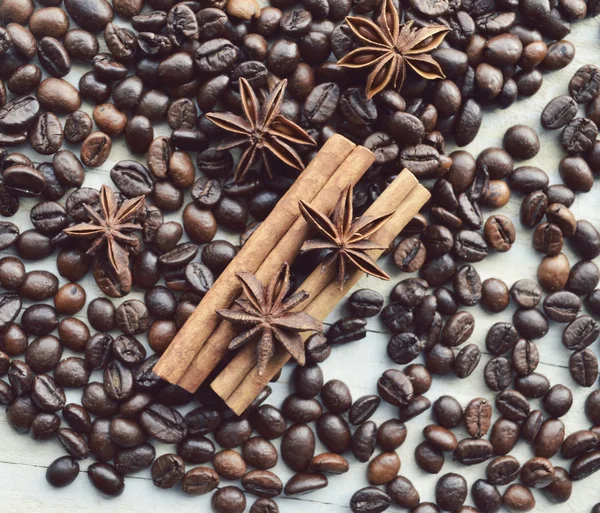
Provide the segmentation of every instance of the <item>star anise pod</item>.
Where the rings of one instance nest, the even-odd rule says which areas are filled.
[[[386,88],[390,82],[398,90],[402,87],[406,74],[406,64],[421,76],[427,79],[446,78],[439,64],[428,53],[439,46],[450,29],[442,25],[436,25],[420,28],[413,27],[412,19],[400,27],[398,11],[391,0],[383,0],[376,24],[368,18],[351,16],[346,17],[346,23],[363,44],[340,59],[337,65],[350,68],[373,68],[367,78],[365,93],[369,99]]]
[[[279,341],[297,362],[301,365],[305,364],[304,344],[299,332],[308,331],[322,331],[323,324],[304,312],[291,311],[309,297],[305,291],[296,292],[285,299],[290,287],[290,273],[288,264],[284,263],[277,274],[271,278],[266,289],[253,274],[245,272],[236,273],[245,294],[245,299],[239,299],[235,302],[241,309],[217,310],[218,314],[233,323],[247,328],[230,343],[229,349],[234,350],[259,337],[257,348],[258,364],[258,374],[262,375],[275,350],[275,340]]]
[[[144,196],[125,200],[122,205],[118,207],[117,199],[113,190],[103,184],[100,191],[100,213],[86,204],[83,205],[90,218],[90,222],[83,222],[64,230],[68,236],[91,239],[92,243],[87,251],[88,254],[95,254],[101,247],[106,247],[108,260],[117,273],[123,272],[129,266],[129,251],[135,249],[139,242],[137,237],[128,233],[135,230],[141,230],[141,226],[134,223],[128,222],[137,215],[144,206],[145,202]]]
[[[347,187],[338,201],[331,218],[313,208],[306,202],[300,200],[300,209],[304,218],[317,233],[317,237],[306,241],[301,248],[302,253],[313,250],[331,250],[331,254],[323,261],[321,269],[323,273],[336,262],[338,266],[337,282],[341,291],[345,282],[348,264],[353,265],[367,274],[386,280],[391,279],[365,251],[387,248],[369,240],[369,237],[382,227],[394,213],[392,212],[377,217],[369,216],[362,216],[353,220],[353,187]]]
[[[259,153],[263,160],[267,174],[270,178],[273,176],[268,156],[272,155],[288,165],[299,170],[304,169],[304,165],[300,157],[289,143],[294,143],[304,145],[316,145],[315,141],[298,125],[284,117],[280,112],[286,86],[287,80],[280,81],[270,93],[261,106],[247,79],[239,78],[239,84],[242,107],[244,114],[244,118],[230,112],[215,112],[206,114],[207,118],[221,128],[236,135],[218,147],[222,150],[231,149],[237,147],[245,147],[240,158],[235,171],[235,179],[237,183],[242,181],[257,158]]]

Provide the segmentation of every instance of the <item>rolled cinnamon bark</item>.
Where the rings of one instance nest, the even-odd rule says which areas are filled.
[[[248,344],[234,358],[210,385],[216,393],[223,398],[231,409],[237,414],[242,413],[262,389],[290,358],[290,354],[278,345],[274,356],[261,377],[257,373],[255,344]],[[379,215],[395,209],[395,214],[371,239],[375,242],[385,246],[389,245],[402,229],[420,209],[430,197],[429,191],[417,183],[410,172],[404,171],[386,190],[367,212],[368,215]],[[324,320],[337,304],[365,273],[358,270],[352,271],[341,292],[335,280],[335,269],[328,273],[321,274],[320,269],[316,269],[299,288],[312,294],[312,301],[306,306],[301,304],[300,308],[319,320]],[[403,188],[397,185],[406,179],[405,173],[409,174],[415,185],[407,195],[400,196],[405,200],[397,199]],[[383,253],[382,249],[368,252],[372,258],[376,259]],[[305,340],[309,335],[302,335]]]
[[[233,324],[223,321],[217,327],[202,347],[181,379],[176,383],[181,387],[192,392],[200,386],[229,351],[229,344],[237,334],[237,330]],[[373,153],[361,146],[357,146],[339,167],[323,188],[310,204],[318,210],[331,214],[340,196],[348,185],[355,185],[374,161]],[[260,282],[266,283],[272,275],[276,273],[284,262],[292,263],[299,253],[303,242],[310,236],[310,227],[301,215],[271,252],[255,273]]]
[[[230,307],[235,298],[241,293],[241,287],[236,277],[238,271],[255,272],[268,255],[297,219],[301,216],[298,205],[298,200],[312,201],[317,194],[357,145],[341,136],[335,134],[326,143],[292,186],[280,200],[266,220],[261,224],[231,263],[219,277],[206,294],[192,315],[178,333],[153,370],[160,377],[171,383],[178,382],[205,342],[220,322],[217,310]]]

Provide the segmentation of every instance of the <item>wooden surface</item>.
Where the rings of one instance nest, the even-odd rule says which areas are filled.
[[[39,443],[24,435],[18,435],[8,426],[4,415],[0,415],[0,510],[9,513],[69,513],[76,510],[88,512],[151,513],[164,511],[206,513],[210,511],[209,497],[188,497],[178,490],[161,490],[154,487],[147,471],[127,478],[125,492],[120,498],[108,500],[102,497],[93,489],[84,473],[88,462],[82,463],[82,474],[68,489],[54,490],[45,483],[45,466],[65,452],[57,441]],[[541,131],[539,116],[546,103],[555,96],[566,93],[568,81],[575,70],[585,63],[598,63],[599,47],[599,21],[587,20],[576,25],[569,38],[577,47],[576,59],[567,69],[545,76],[542,90],[532,99],[521,101],[506,111],[485,112],[482,130],[476,141],[467,148],[475,155],[484,148],[500,144],[504,130],[515,123],[526,123]],[[341,378],[349,385],[354,398],[376,391],[376,381],[383,371],[395,366],[386,356],[386,344],[389,336],[378,321],[369,319],[367,339],[346,346],[334,348],[331,358],[323,364],[325,379]],[[365,476],[366,466],[349,457],[351,470],[343,476],[331,476],[329,488],[298,498],[278,498],[280,510],[287,513],[346,513],[352,492],[367,485]],[[544,339],[538,342],[541,360],[538,371],[546,374],[553,384],[563,383],[573,389],[575,398],[572,409],[564,419],[567,433],[589,426],[583,412],[584,401],[591,389],[583,389],[573,382],[566,366],[570,352],[563,347],[560,340],[562,326],[554,325]],[[483,279],[493,276],[504,279],[509,285],[520,278],[534,278],[540,258],[530,247],[531,232],[519,227],[516,244],[510,252],[491,256],[475,266]],[[426,475],[414,465],[413,449],[422,440],[421,429],[432,420],[427,412],[408,423],[408,438],[399,451],[402,462],[401,474],[413,480],[424,500],[433,500],[437,476]],[[464,404],[478,395],[493,400],[493,395],[484,385],[482,371],[490,355],[484,355],[478,368],[469,379],[437,378],[427,395],[431,401],[443,394],[452,394]],[[538,504],[537,511],[564,513],[587,513],[593,504],[600,501],[600,473],[575,484],[572,499],[564,505],[552,506],[539,491],[534,491]],[[558,142],[559,132],[545,132],[541,134],[542,151],[531,163],[546,169],[553,183],[560,183],[557,169],[562,152]],[[101,168],[88,170],[86,185],[97,187],[104,183],[111,184],[108,172],[114,163],[128,156],[123,140],[116,140],[110,160]],[[600,227],[599,187],[578,197],[573,209],[577,217],[587,218]],[[476,307],[471,309],[477,320],[476,330],[470,341],[484,349],[484,337],[488,327],[495,322],[511,319],[513,308],[492,317]],[[441,473],[454,471],[463,474],[470,484],[484,475],[485,464],[468,467],[457,466],[449,457]],[[386,269],[393,276],[390,283],[364,278],[357,286],[377,289],[387,297],[393,285],[404,276],[388,265]],[[278,406],[290,391],[288,366],[279,382],[272,385],[273,393],[268,402]],[[18,214],[13,218],[22,230],[30,228],[29,211],[35,202],[25,200]],[[379,423],[396,415],[395,408],[383,403],[372,419]],[[518,225],[518,211],[521,198],[516,196],[503,211]],[[531,448],[521,441],[513,452],[522,463],[532,456]],[[56,271],[53,256],[41,262],[28,262],[28,270],[43,268]],[[90,299],[101,295],[91,277],[83,282]],[[292,474],[281,462],[275,470],[285,482]],[[84,70],[74,69],[66,78],[75,84]],[[80,392],[68,391],[68,401],[80,401]],[[174,447],[157,445],[157,454],[169,453]],[[328,319],[336,319],[345,312],[341,305]],[[218,234],[236,242],[237,234]],[[552,459],[556,465],[565,465],[564,461],[559,457]],[[29,153],[37,162],[49,159]],[[464,429],[455,429],[459,438],[465,436]],[[156,127],[156,135],[166,133],[163,127]],[[142,297],[141,293],[132,293],[128,298]],[[255,498],[248,495],[248,509]],[[102,380],[97,372],[91,379]],[[533,407],[539,407],[538,401],[531,401]],[[168,217],[179,220],[179,213]],[[567,247],[568,257],[574,257]],[[318,444],[317,453],[324,449]],[[401,511],[393,507],[388,511]]]

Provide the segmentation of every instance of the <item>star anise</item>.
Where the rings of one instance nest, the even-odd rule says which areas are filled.
[[[108,260],[117,273],[123,272],[129,266],[129,251],[139,245],[139,239],[135,236],[128,233],[134,230],[140,230],[142,226],[129,221],[137,215],[144,206],[145,200],[144,196],[128,199],[119,208],[114,191],[103,184],[100,191],[100,213],[86,204],[83,205],[90,218],[90,222],[83,222],[64,230],[68,236],[91,239],[92,243],[87,251],[88,254],[94,254],[102,247],[106,246]]]
[[[268,176],[273,177],[268,155],[273,155],[286,164],[299,170],[305,169],[301,158],[288,143],[294,143],[304,145],[316,145],[315,141],[298,125],[284,117],[280,112],[286,86],[288,80],[281,80],[270,93],[261,106],[256,95],[246,79],[240,77],[239,84],[242,107],[245,118],[229,112],[215,112],[206,114],[207,118],[221,128],[236,135],[218,147],[223,150],[239,147],[245,147],[235,170],[235,182],[241,182],[244,178],[260,153]]]
[[[406,63],[421,76],[427,79],[446,78],[438,63],[428,53],[439,46],[450,29],[446,26],[436,25],[420,28],[414,28],[412,19],[400,27],[398,11],[391,0],[383,0],[380,13],[375,23],[367,18],[350,16],[346,18],[346,23],[363,44],[340,59],[337,65],[350,68],[373,68],[367,78],[365,94],[371,98],[386,88],[390,82],[398,90],[402,87],[406,74]]]
[[[277,274],[271,278],[266,289],[253,274],[245,272],[236,273],[240,281],[246,298],[235,300],[241,310],[218,310],[218,314],[232,323],[241,325],[247,328],[230,343],[229,349],[236,349],[260,336],[257,347],[258,365],[258,374],[262,375],[275,350],[275,340],[279,341],[297,362],[301,365],[305,364],[304,344],[299,332],[308,331],[322,331],[323,324],[304,312],[291,311],[309,297],[305,291],[296,292],[285,299],[290,287],[290,273],[288,264],[284,263]]]
[[[336,262],[338,263],[337,282],[341,291],[345,282],[348,264],[353,265],[367,274],[386,280],[391,279],[365,251],[383,249],[386,247],[375,243],[368,239],[387,222],[394,212],[375,217],[371,216],[362,216],[353,220],[353,187],[347,187],[338,201],[331,218],[316,210],[304,201],[300,200],[300,209],[304,218],[317,233],[317,237],[306,241],[301,248],[302,253],[313,250],[331,250],[331,254],[322,263],[321,269],[323,273]]]

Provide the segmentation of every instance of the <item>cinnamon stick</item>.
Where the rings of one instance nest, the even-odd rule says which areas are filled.
[[[258,376],[256,368],[256,353],[254,344],[250,344],[241,350],[212,383],[211,387],[223,398],[234,412],[240,415],[260,391],[291,357],[283,348],[278,346],[276,353],[262,376]],[[408,173],[416,184],[416,179],[406,170],[388,187],[367,213],[367,215],[376,215],[394,209],[394,198],[401,194],[402,199],[396,200],[398,205],[394,216],[372,237],[373,241],[383,245],[388,245],[419,210],[431,195],[424,187],[417,185],[406,195],[401,193],[398,186]],[[352,272],[341,292],[335,280],[335,270],[321,275],[320,269],[316,269],[299,288],[317,294],[311,295],[312,301],[304,310],[317,319],[324,320],[346,293],[365,274],[357,270]],[[381,250],[369,252],[375,260],[382,254]]]
[[[301,214],[298,205],[299,198],[311,202],[325,184],[354,148],[355,144],[341,136],[335,134],[325,144],[313,160],[277,204],[269,216],[254,233],[235,258],[215,282],[163,355],[153,370],[162,378],[172,383],[178,382],[204,343],[220,321],[216,310],[228,307],[242,291],[235,274],[240,271],[254,272]]]
[[[236,329],[230,322],[222,321],[209,337],[177,384],[181,387],[191,392],[195,391],[204,381],[228,352],[228,346],[237,333]],[[339,197],[348,185],[355,185],[374,161],[373,153],[361,146],[357,146],[340,166],[311,203],[313,207],[328,214],[332,212]],[[266,283],[271,276],[279,269],[283,262],[293,262],[299,253],[302,245],[311,233],[308,223],[300,216],[260,266],[255,274],[260,281]]]

